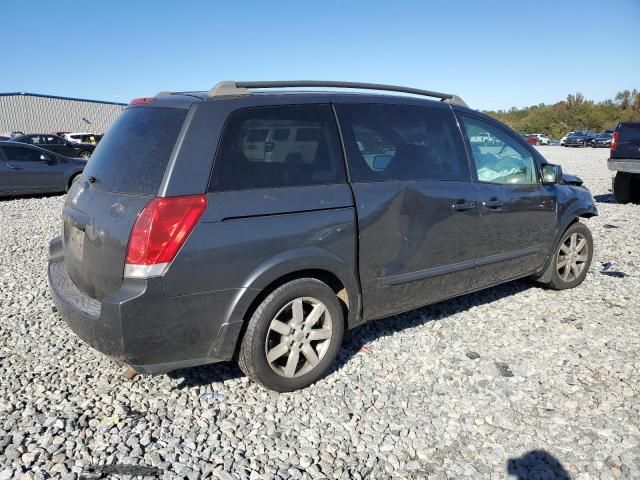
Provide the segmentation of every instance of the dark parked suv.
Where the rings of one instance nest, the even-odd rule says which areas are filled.
[[[613,134],[610,147],[610,157],[608,161],[608,166],[610,170],[617,172],[613,181],[613,187],[614,195],[619,203],[630,203],[628,202],[640,203],[640,122],[624,122],[617,125]]]
[[[63,213],[63,236],[51,240],[48,273],[51,292],[62,316],[77,335],[100,351],[147,374],[236,358],[247,376],[272,390],[289,391],[307,386],[325,374],[339,350],[345,328],[530,275],[554,289],[574,288],[584,280],[594,252],[591,234],[579,218],[598,214],[589,191],[575,178],[566,184],[560,167],[551,165],[516,133],[498,121],[470,109],[455,95],[392,86],[330,82],[222,82],[206,93],[167,93],[132,101],[100,142],[82,177],[69,191]],[[413,93],[415,97],[348,93],[268,90],[300,86],[345,87]],[[487,135],[495,141],[481,142]]]

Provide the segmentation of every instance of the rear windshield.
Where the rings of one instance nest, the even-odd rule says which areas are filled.
[[[621,123],[618,128],[618,132],[620,137],[624,139],[635,140],[640,140],[640,123]]]
[[[181,109],[150,107],[134,107],[123,111],[102,139],[91,157],[85,170],[86,176],[96,177],[96,187],[105,190],[146,195],[153,195],[157,193],[170,157],[188,110]]]

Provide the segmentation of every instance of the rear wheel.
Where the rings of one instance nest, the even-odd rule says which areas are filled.
[[[317,279],[305,278],[292,281],[278,288],[265,298],[252,315],[243,338],[239,355],[239,366],[248,377],[266,388],[280,392],[293,391],[307,386],[321,378],[335,359],[341,344],[344,328],[343,311],[336,295],[327,285]]]
[[[632,174],[625,172],[617,172],[614,180],[613,191],[615,197],[617,202],[621,204],[625,204],[632,201]]]
[[[545,283],[552,289],[559,290],[573,288],[581,284],[584,280],[591,264],[593,253],[593,240],[590,230],[582,223],[576,222],[569,227],[563,235],[555,251],[554,256],[548,268],[551,270],[549,275],[550,281]]]

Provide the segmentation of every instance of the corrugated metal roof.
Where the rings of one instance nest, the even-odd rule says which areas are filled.
[[[120,103],[96,101],[46,95],[12,93],[14,94],[0,94],[0,133],[18,131],[26,132],[89,131],[97,134],[104,133],[126,105]]]
[[[7,96],[26,96],[46,98],[77,101],[86,102],[116,105],[126,106],[126,103],[114,102],[97,100],[68,97],[51,95],[43,94],[38,94],[26,92],[10,92],[6,93],[0,93],[0,97]]]

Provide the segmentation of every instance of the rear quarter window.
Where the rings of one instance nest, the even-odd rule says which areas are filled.
[[[183,109],[152,107],[133,107],[123,111],[102,139],[92,155],[85,170],[85,175],[96,177],[96,188],[104,190],[145,195],[155,195],[158,191],[172,152],[188,111]]]
[[[331,107],[327,105],[286,105],[240,109],[232,113],[227,120],[215,160],[209,191],[221,191],[317,185],[325,184],[346,183],[345,167],[338,140],[337,127]]]

